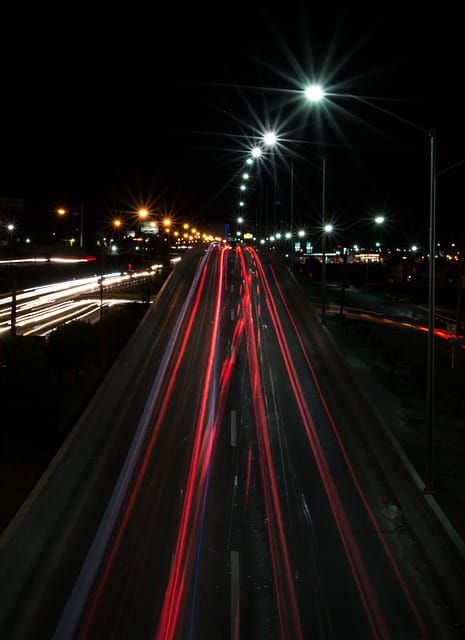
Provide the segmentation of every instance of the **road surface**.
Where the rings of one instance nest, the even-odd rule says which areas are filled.
[[[320,385],[317,368],[272,264],[249,247],[232,249],[212,244],[199,261],[175,324],[165,328],[163,360],[153,362],[152,381],[128,454],[100,526],[56,626],[54,638],[204,638],[360,638],[449,638],[428,591],[402,550],[374,486],[369,484],[344,420],[333,407],[338,395]]]

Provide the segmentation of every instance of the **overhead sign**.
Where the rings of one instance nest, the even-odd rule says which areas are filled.
[[[143,221],[141,225],[141,231],[142,233],[153,234],[158,234],[159,232],[159,227],[158,222],[154,221]]]

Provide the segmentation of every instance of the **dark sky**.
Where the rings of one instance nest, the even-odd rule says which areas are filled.
[[[133,209],[143,203],[206,220],[231,220],[237,212],[238,176],[249,148],[267,127],[276,127],[281,142],[275,155],[276,181],[272,180],[269,158],[261,164],[262,188],[274,192],[281,203],[277,218],[288,215],[290,162],[294,163],[295,219],[309,224],[321,207],[321,156],[326,156],[327,209],[342,228],[381,209],[410,238],[426,236],[428,212],[429,127],[437,129],[437,170],[449,169],[438,177],[438,230],[463,229],[462,194],[465,155],[462,90],[465,47],[460,13],[450,9],[402,3],[312,3],[282,2],[276,9],[238,3],[207,5],[174,3],[172,9],[151,4],[142,9],[130,4],[95,12],[73,5],[47,13],[42,6],[33,14],[1,15],[0,100],[0,196],[25,198],[29,212],[52,210],[59,202],[84,203],[90,209]],[[317,108],[307,105],[299,92],[310,79],[320,80],[334,95]],[[367,97],[371,106],[343,94]],[[258,180],[250,191],[258,198]]]

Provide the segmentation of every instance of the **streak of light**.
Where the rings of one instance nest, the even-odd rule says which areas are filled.
[[[375,313],[369,314],[362,311],[356,311],[345,309],[345,313],[348,317],[362,319],[374,323],[391,325],[396,327],[400,327],[414,331],[419,331],[425,333],[429,332],[429,328],[425,325],[396,320],[391,318],[386,318],[379,314]],[[448,341],[455,336],[444,330],[435,327],[434,332],[435,336]],[[461,348],[465,348],[464,344]]]
[[[81,319],[89,317],[92,312],[87,310],[91,304],[89,300],[80,300],[79,297],[88,294],[101,293],[100,280],[98,276],[85,278],[47,285],[24,290],[16,294],[15,321],[16,332],[22,326],[22,335],[47,335],[47,328],[51,329],[74,319]],[[11,312],[12,297],[9,295],[0,297],[0,334],[11,330]],[[140,277],[146,277],[154,272],[137,272],[131,276],[124,274],[107,274],[104,279],[104,290],[123,283],[130,279],[134,280]],[[105,298],[104,306],[112,306],[117,303]],[[36,330],[29,327],[39,325]],[[152,266],[157,269],[162,267],[159,265]],[[82,313],[78,310],[83,307]],[[74,312],[69,310],[74,307]],[[77,298],[73,300],[73,296]]]
[[[42,258],[38,257],[30,258],[21,258],[4,260],[0,260],[0,265],[21,264],[29,264],[52,263],[82,263],[95,261],[97,259],[93,256],[81,257],[83,258],[78,257],[74,258],[70,257],[66,257],[60,258],[61,257]]]
[[[270,268],[281,299],[298,339],[319,396],[327,416],[350,475],[367,513],[389,561],[391,565],[401,588],[411,609],[418,626],[424,638],[430,637],[405,583],[395,560],[387,544],[386,540],[370,507],[367,499],[359,483],[347,452],[345,448],[333,417],[318,381],[315,371],[304,346],[302,337],[299,332],[292,315],[286,302],[282,291],[279,285],[277,276],[272,267]],[[416,326],[411,325],[413,329]]]
[[[367,499],[359,483],[348,454],[345,448],[335,422],[318,381],[315,371],[309,358],[299,331],[287,304],[275,272],[271,266],[274,282],[289,319],[293,327],[309,369],[314,383],[342,455],[355,487],[367,514],[374,528],[405,597],[423,638],[428,638],[428,632],[403,579],[398,566],[374,515],[370,507]],[[320,461],[324,462],[324,453],[319,451],[321,445],[318,441],[318,437],[309,409],[305,406],[305,410],[310,419],[306,424],[313,449],[317,444]],[[348,540],[348,548],[350,547],[358,554],[355,541]],[[383,635],[388,633],[384,622],[379,630]],[[296,389],[298,384],[298,376],[294,369],[292,376],[296,383]],[[337,510],[342,516],[342,503]],[[329,471],[325,472],[326,478],[330,480]],[[341,524],[345,528],[345,514]],[[334,493],[334,497],[339,502],[338,496]],[[378,607],[375,603],[371,603],[375,605],[375,613]],[[303,393],[301,402],[304,402]],[[378,612],[376,616],[379,623]],[[298,389],[300,395],[302,390]],[[335,487],[331,491],[336,491]],[[340,532],[344,531],[343,527]],[[370,593],[372,588],[370,585]]]
[[[76,320],[78,316],[80,319],[85,317],[99,308],[97,302],[85,305],[80,305],[79,309],[73,308],[68,314],[60,314],[60,323],[65,324],[69,319]],[[35,334],[46,335],[52,331],[57,326],[55,314],[53,314],[53,319],[40,325],[36,326],[32,329],[23,331],[23,335],[31,335]],[[43,333],[45,328],[45,333]]]
[[[258,360],[258,353],[253,324],[253,315],[250,289],[251,283],[246,271],[243,253],[240,253],[241,268],[244,278],[244,303],[246,318],[247,355],[249,364],[249,370],[252,392],[259,450],[259,459],[267,518],[268,536],[272,560],[276,601],[281,632],[281,637],[291,637],[297,640],[303,637],[302,629],[291,568],[289,554],[276,479],[269,435],[269,429]]]
[[[65,281],[26,289],[16,293],[16,299],[17,303],[26,300],[31,300],[31,306],[37,305],[38,298],[42,304],[53,302],[58,298],[100,290],[100,275],[95,275],[90,277]],[[153,265],[152,271],[135,272],[131,275],[118,272],[114,273],[108,273],[103,275],[104,288],[111,286],[124,283],[128,281],[155,275],[156,271],[162,268],[161,265]],[[0,296],[0,305],[11,305],[12,299],[12,295],[8,294]]]
[[[266,275],[261,264],[259,268],[264,288],[267,294],[266,298],[269,312],[271,317],[290,382],[302,420],[333,515],[352,573],[361,602],[365,610],[368,622],[375,638],[389,638],[387,626],[357,543],[352,531],[340,497],[335,484],[309,408],[306,401],[291,355],[286,338]]]
[[[163,384],[176,343],[179,338],[189,307],[203,273],[202,266],[209,254],[205,254],[196,273],[168,342],[154,382],[151,388],[126,459],[98,529],[55,631],[53,640],[72,640],[81,621],[81,636],[85,638],[88,633],[111,570],[120,543],[128,524],[135,501],[135,494],[139,491],[147,464],[153,450],[167,405],[168,399],[165,394],[157,422],[151,432],[151,437],[142,464],[142,468],[137,476],[135,485],[129,495],[128,490],[141,454],[152,419],[154,408],[160,397]],[[103,566],[103,559],[115,529],[115,525],[125,499],[129,501]],[[94,584],[95,589],[86,611],[84,610]],[[96,582],[97,571],[102,567],[100,577]]]
[[[179,614],[181,607],[184,583],[186,578],[192,570],[192,555],[190,551],[191,546],[197,546],[196,560],[198,558],[201,535],[203,520],[211,457],[216,433],[215,424],[208,415],[207,409],[209,404],[217,346],[224,279],[224,260],[221,260],[217,288],[216,302],[213,320],[212,335],[206,369],[196,430],[183,507],[174,558],[163,603],[156,634],[156,638],[166,640],[174,638],[179,624]],[[202,496],[202,511],[200,515],[194,505],[200,501],[193,498]],[[203,444],[205,444],[205,452],[201,453]],[[195,575],[194,585],[198,582]],[[223,257],[225,249],[221,249]]]
[[[137,474],[136,480],[128,497],[125,511],[107,560],[94,597],[85,620],[83,633],[85,637],[95,611],[97,603],[101,597],[102,593],[124,533],[126,529],[144,478],[153,453],[153,449],[165,417],[168,406],[172,396],[172,390],[175,383],[177,372],[182,362],[182,357],[189,341],[195,317],[191,310],[189,317],[188,325],[184,332],[180,352],[177,357],[174,369],[169,378],[169,385],[163,397],[161,407],[157,415],[157,419],[149,443],[145,449],[143,459]],[[196,280],[197,290],[193,306],[198,306],[200,294],[203,288],[206,276],[206,270],[202,269],[198,284]],[[188,309],[186,305],[185,315]]]

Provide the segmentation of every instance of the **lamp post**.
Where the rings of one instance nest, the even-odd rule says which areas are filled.
[[[433,450],[435,395],[435,319],[436,267],[435,262],[436,240],[436,133],[434,128],[429,131],[430,141],[430,204],[429,227],[429,262],[428,285],[428,332],[427,355],[427,437],[425,483],[425,492],[432,493],[434,486],[433,477],[434,473],[433,464]]]
[[[84,205],[85,204],[81,203],[79,213],[75,212],[72,212],[72,215],[79,215],[80,220],[79,227],[79,244],[80,248],[83,248],[84,242]],[[57,214],[60,216],[65,216],[69,213],[66,208],[60,207],[62,208],[57,209]]]
[[[290,239],[291,243],[290,256],[290,265],[291,271],[294,271],[294,257],[295,251],[294,242],[294,163],[291,158],[290,165],[290,204],[289,208],[290,226]],[[263,137],[264,144],[271,147],[277,144],[278,140],[276,134],[273,132],[267,132]],[[323,177],[323,186],[326,180]],[[324,172],[324,164],[323,162],[323,174]],[[324,191],[324,185],[323,187],[323,193]]]
[[[100,271],[99,286],[100,308],[100,315],[99,319],[101,324],[103,321],[103,309],[104,287],[103,283],[104,275],[104,246],[105,240],[104,229],[102,228],[100,232]]]
[[[425,483],[424,493],[429,493],[433,492],[433,438],[435,387],[435,283],[436,268],[435,266],[436,230],[436,132],[434,128],[428,130],[385,109],[360,96],[353,94],[326,93],[322,86],[318,84],[310,84],[304,91],[306,98],[311,102],[321,102],[327,95],[336,97],[352,99],[379,111],[427,135],[429,139],[429,261],[428,288],[428,326],[427,349],[427,373],[426,404],[427,437],[426,452]]]

